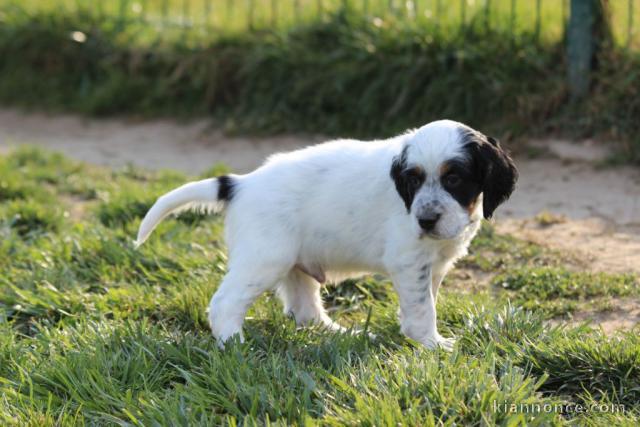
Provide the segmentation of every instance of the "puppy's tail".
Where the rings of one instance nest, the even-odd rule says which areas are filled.
[[[160,197],[146,214],[140,225],[137,238],[134,243],[137,248],[144,243],[157,225],[170,214],[192,209],[208,212],[220,211],[232,198],[236,184],[236,178],[228,176],[222,176],[217,178],[211,178],[186,184],[167,193]]]

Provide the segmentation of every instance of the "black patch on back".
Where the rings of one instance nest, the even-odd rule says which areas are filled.
[[[471,170],[477,175],[483,197],[483,212],[486,219],[490,218],[497,207],[509,198],[515,187],[518,177],[518,173],[514,163],[506,151],[502,149],[498,141],[466,127],[460,130],[464,148],[467,152],[472,163]]]
[[[399,156],[394,156],[390,171],[390,175],[394,182],[398,193],[404,202],[408,213],[410,212],[410,208],[417,191],[422,185],[426,178],[424,171],[420,168],[408,168],[407,161],[408,153],[408,147],[405,146]]]
[[[217,196],[218,200],[229,202],[231,201],[235,193],[235,189],[236,185],[234,179],[226,175],[224,175],[217,178],[218,183],[219,187]]]

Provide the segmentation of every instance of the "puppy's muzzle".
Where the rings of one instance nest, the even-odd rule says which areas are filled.
[[[435,228],[437,223],[441,217],[441,214],[436,212],[428,212],[418,218],[418,222],[423,231],[428,233],[432,232]]]

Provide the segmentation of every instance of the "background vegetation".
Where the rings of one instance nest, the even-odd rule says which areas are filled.
[[[420,2],[354,1],[269,1],[241,2],[151,1],[91,2],[66,0],[26,1],[4,0],[0,15],[0,103],[99,114],[131,114],[191,117],[210,114],[220,120],[229,131],[278,132],[318,132],[331,135],[384,136],[442,117],[454,118],[500,136],[564,134],[575,137],[596,136],[616,141],[627,159],[639,159],[640,71],[633,22],[640,22],[639,7],[624,1],[610,2],[612,37],[598,55],[590,97],[579,103],[569,101],[563,35],[567,14],[567,1]]]
[[[496,232],[486,224],[459,268],[446,279],[438,306],[441,332],[459,339],[453,352],[428,351],[400,334],[396,318],[397,298],[387,280],[375,276],[324,288],[324,298],[332,316],[345,325],[364,329],[378,336],[332,334],[318,329],[297,330],[273,294],[265,296],[251,309],[245,329],[248,344],[218,349],[210,336],[205,309],[226,268],[226,255],[221,239],[221,223],[218,217],[183,216],[163,223],[143,248],[134,251],[132,241],[142,215],[157,196],[187,179],[174,172],[151,173],[129,168],[117,172],[93,168],[33,149],[22,149],[0,159],[0,423],[4,425],[68,425],[82,423],[132,425],[308,424],[339,425],[562,425],[636,425],[640,420],[640,341],[637,329],[610,337],[588,326],[558,327],[553,320],[582,309],[607,310],[621,298],[640,295],[640,280],[634,275],[580,274],[578,261]],[[496,409],[501,404],[529,404],[529,412]],[[579,403],[597,408],[581,413],[565,409]]]

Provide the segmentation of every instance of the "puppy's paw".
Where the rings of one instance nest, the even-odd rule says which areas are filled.
[[[423,345],[429,349],[435,350],[438,347],[446,351],[451,352],[453,349],[455,342],[455,338],[447,338],[443,337],[439,334],[437,334],[433,337],[429,337],[422,340]]]
[[[335,322],[331,321],[320,323],[319,326],[323,330],[335,333],[342,333],[351,335],[356,336],[360,336],[364,334],[372,341],[378,337],[372,333],[356,327],[351,327],[349,328],[342,326]]]
[[[352,335],[361,335],[366,334],[369,339],[373,340],[377,338],[377,336],[370,332],[366,332],[362,329],[353,327],[349,328],[342,326],[334,322],[325,323],[321,326],[329,331],[340,333],[344,333]]]
[[[240,332],[224,337],[214,335],[213,336],[216,341],[217,346],[220,350],[224,350],[228,345],[230,345],[234,343],[241,344],[245,342],[243,334]]]

